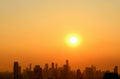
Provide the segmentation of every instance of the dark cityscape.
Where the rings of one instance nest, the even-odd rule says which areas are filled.
[[[75,70],[71,70],[70,65],[69,67],[69,62],[67,59],[66,62],[62,67],[58,67],[58,64],[56,64],[53,62],[52,62],[50,67],[48,64],[45,64],[44,68],[40,68],[42,67],[39,65],[37,65],[33,66],[33,69],[32,66],[32,64],[29,64],[29,67],[28,67],[22,71],[22,67],[20,65],[18,61],[15,61],[13,64],[13,72],[0,72],[0,79],[119,79],[118,68],[118,66],[115,66],[113,70],[113,72],[109,71],[105,71],[97,70],[96,66],[93,66],[93,65],[90,67],[85,67],[85,69],[82,73],[80,69]]]

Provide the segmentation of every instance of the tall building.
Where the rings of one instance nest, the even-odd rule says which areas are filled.
[[[69,62],[70,61],[66,60],[66,65],[69,66]]]
[[[54,63],[52,61],[52,65],[51,63],[52,66],[52,69],[54,69]]]
[[[44,79],[48,79],[49,71],[49,65],[47,64],[45,64],[45,66],[43,70],[43,77]]]
[[[118,66],[115,66],[114,69],[114,73],[118,73]]]
[[[34,69],[34,79],[42,79],[42,68],[38,65],[36,65]]]
[[[94,79],[94,73],[93,68],[89,67],[86,67],[84,71],[84,78],[87,79]]]
[[[76,79],[82,79],[82,75],[80,69],[78,69],[76,73]]]
[[[69,79],[70,73],[69,61],[67,60],[66,59],[66,63],[63,67],[63,79]]]
[[[55,79],[55,65],[53,61],[51,64],[51,68],[49,70],[49,79]]]
[[[48,70],[49,68],[48,64],[45,64],[45,70]]]
[[[20,79],[21,70],[21,66],[20,68],[18,61],[17,63],[15,60],[14,65],[13,71],[14,75],[14,79]]]

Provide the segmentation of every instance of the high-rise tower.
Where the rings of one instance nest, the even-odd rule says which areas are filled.
[[[13,71],[14,75],[14,79],[19,79],[19,66],[18,62],[14,62],[14,66]]]
[[[115,66],[114,69],[114,73],[118,73],[118,66]]]

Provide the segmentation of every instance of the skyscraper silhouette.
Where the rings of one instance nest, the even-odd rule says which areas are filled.
[[[52,65],[52,69],[54,69],[54,63],[52,61],[51,67]]]
[[[14,64],[13,72],[14,70],[13,74],[14,72],[14,79],[20,79],[21,69],[21,67],[20,67],[18,62],[15,61]]]
[[[42,79],[42,68],[38,65],[36,65],[34,69],[34,77],[35,75],[34,79]]]
[[[115,66],[114,69],[114,73],[117,73],[118,75],[118,66]]]
[[[80,69],[78,69],[76,75],[76,79],[82,79],[82,75]]]
[[[70,61],[66,60],[66,65],[69,66],[69,62]]]

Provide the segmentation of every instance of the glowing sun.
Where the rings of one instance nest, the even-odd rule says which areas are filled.
[[[71,36],[69,39],[69,43],[72,44],[77,44],[78,42],[78,38],[74,36]]]
[[[71,34],[66,37],[66,41],[67,45],[74,47],[75,47],[81,44],[81,37],[77,34]]]

